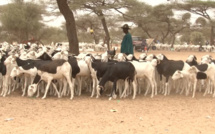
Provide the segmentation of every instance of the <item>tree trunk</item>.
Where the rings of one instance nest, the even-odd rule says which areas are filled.
[[[70,9],[68,5],[68,4],[67,0],[57,0],[57,3],[60,11],[63,15],[66,21],[66,25],[67,35],[69,42],[69,52],[70,52],[77,55],[79,54],[79,45],[77,36],[76,27],[75,21],[73,13]]]
[[[173,34],[171,46],[171,48],[173,48],[175,41],[175,35],[177,34]]]
[[[104,16],[101,12],[99,18],[101,18],[101,21],[105,32],[106,38],[105,37],[106,41],[108,50],[110,50],[110,44],[109,46],[110,41],[110,37],[109,33],[106,22],[106,21]]]
[[[210,38],[211,36],[210,41],[210,45],[215,45],[214,42],[214,26],[211,26],[211,34]]]
[[[161,43],[164,44],[165,42],[165,38],[161,37]]]

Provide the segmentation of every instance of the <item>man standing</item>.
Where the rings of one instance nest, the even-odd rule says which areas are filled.
[[[127,55],[130,54],[134,54],[133,49],[132,37],[130,33],[127,31],[130,29],[128,25],[129,24],[125,24],[120,28],[122,28],[124,33],[125,33],[125,37],[124,35],[121,45],[121,51],[119,52],[124,53]]]

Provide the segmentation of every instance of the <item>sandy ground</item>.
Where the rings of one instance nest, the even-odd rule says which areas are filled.
[[[168,96],[165,97],[160,94],[151,99],[149,95],[145,97],[144,95],[137,95],[136,99],[132,101],[131,96],[125,99],[119,99],[108,101],[108,97],[104,95],[100,99],[90,98],[90,94],[85,92],[80,96],[75,96],[74,100],[70,100],[69,97],[64,97],[60,99],[56,97],[48,96],[44,101],[40,98],[35,98],[21,97],[21,91],[16,91],[4,98],[0,96],[0,134],[80,134],[78,133],[87,134],[98,134],[102,133],[107,134],[120,134],[125,133],[131,134],[135,133],[146,134],[215,134],[215,99],[210,94],[203,98],[202,93],[197,92],[196,96],[193,100],[190,95],[188,96],[176,94],[173,92]],[[200,57],[206,54],[210,54],[215,58],[215,53],[197,52],[177,52],[155,51],[150,52],[155,54],[162,53],[171,59],[179,59],[184,60],[191,54],[195,54],[199,62]],[[110,112],[112,108],[117,112]],[[139,52],[134,55],[138,56]]]

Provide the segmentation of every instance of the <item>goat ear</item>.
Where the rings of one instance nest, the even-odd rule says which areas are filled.
[[[161,60],[160,62],[160,59],[157,59],[157,64],[160,64]]]

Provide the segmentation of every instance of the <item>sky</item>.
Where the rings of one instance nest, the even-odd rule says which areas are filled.
[[[9,3],[11,1],[9,0],[0,0],[0,5],[4,5]]]

